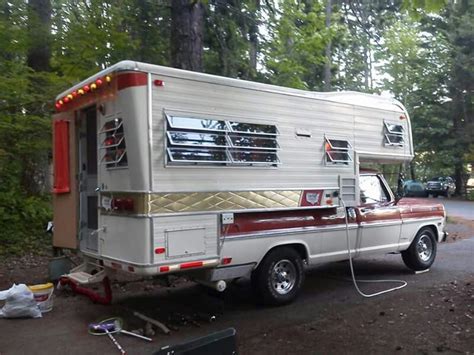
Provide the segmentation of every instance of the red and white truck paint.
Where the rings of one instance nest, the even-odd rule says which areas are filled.
[[[444,238],[445,212],[441,204],[414,199],[396,199],[382,175],[362,169],[374,163],[397,164],[408,162],[413,158],[413,146],[409,116],[402,104],[395,100],[355,92],[315,93],[128,61],[124,61],[100,72],[59,95],[56,102],[57,113],[54,117],[54,245],[59,248],[79,248],[85,263],[66,277],[75,285],[96,282],[117,271],[158,276],[176,272],[187,272],[198,281],[222,290],[228,280],[250,275],[255,288],[266,303],[281,304],[294,299],[302,286],[306,265],[342,260],[370,253],[400,252],[406,265],[415,270],[428,269],[435,259],[436,244]]]

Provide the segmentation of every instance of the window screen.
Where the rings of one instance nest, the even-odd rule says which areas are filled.
[[[277,141],[278,131],[276,125],[248,123],[220,120],[209,118],[186,117],[166,114],[167,123],[166,133],[167,139],[167,157],[169,165],[221,165],[230,166],[234,165],[241,166],[277,166],[280,162],[278,155],[279,145]]]
[[[352,147],[349,141],[340,139],[334,139],[326,137],[325,140],[325,152],[326,164],[331,165],[349,165],[352,161],[351,155]]]
[[[385,145],[392,146],[396,146],[403,147],[405,143],[404,138],[404,129],[402,125],[385,121],[384,123],[385,129]]]

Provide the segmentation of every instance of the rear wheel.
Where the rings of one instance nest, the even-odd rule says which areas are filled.
[[[292,248],[288,247],[282,247],[270,251],[265,257],[259,266],[254,272],[252,276],[252,284],[259,302],[268,305],[281,305],[289,303],[296,298],[302,286],[304,279],[304,268],[302,259],[298,252]]]
[[[402,252],[402,258],[406,266],[411,269],[415,271],[419,271],[428,269],[433,263],[435,259],[437,250],[437,245],[434,233],[430,228],[424,228],[419,231],[408,249]]]

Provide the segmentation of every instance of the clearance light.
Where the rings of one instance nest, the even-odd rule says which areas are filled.
[[[96,83],[97,86],[99,86],[103,84],[103,81],[101,79],[97,79],[95,83]]]
[[[69,96],[68,98],[67,96],[63,98],[64,103],[68,103],[70,101]]]
[[[156,86],[164,86],[164,82],[161,80],[154,80],[155,87]]]
[[[98,86],[94,83],[93,82],[90,86],[90,87],[91,90],[95,90],[97,87]]]
[[[74,92],[73,90],[72,95],[74,98],[78,96],[77,92],[75,90]]]
[[[73,100],[73,98],[74,98],[72,94],[68,94],[67,97],[69,100]]]
[[[63,100],[59,100],[58,102],[61,106],[62,105],[64,104]]]
[[[55,105],[56,109],[60,109],[61,105],[58,101]]]
[[[107,83],[110,83],[112,79],[111,76],[106,76],[105,79]]]
[[[113,198],[111,202],[111,206],[113,210],[124,211],[132,211],[134,210],[134,206],[133,199],[129,198]]]
[[[77,91],[79,95],[84,95],[85,93],[83,89],[80,89]]]
[[[221,261],[222,266],[223,265],[227,265],[231,263],[232,259],[231,257],[225,257],[227,258],[223,258]]]
[[[87,85],[86,84],[83,88],[84,92],[86,92],[86,93],[90,91],[90,87]]]
[[[158,247],[160,248],[155,248],[155,254],[161,254],[165,253],[166,249],[163,247]]]

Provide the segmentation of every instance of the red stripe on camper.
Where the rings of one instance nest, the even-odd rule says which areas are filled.
[[[117,84],[118,90],[126,89],[127,88],[137,86],[142,86],[147,85],[147,74],[145,73],[136,72],[132,73],[122,73],[117,76]]]

